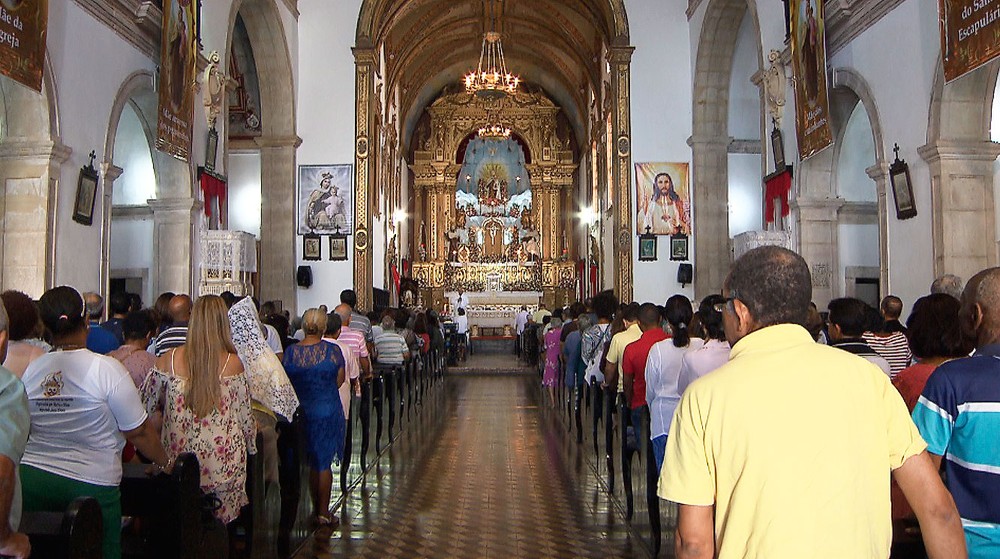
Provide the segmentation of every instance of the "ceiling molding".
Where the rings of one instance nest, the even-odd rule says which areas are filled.
[[[154,61],[159,61],[162,18],[162,11],[152,0],[74,0],[80,7],[131,45]]]
[[[828,24],[827,42],[828,56],[831,57],[857,37],[865,32],[886,15],[901,4],[905,0],[831,0],[828,5],[827,26]]]

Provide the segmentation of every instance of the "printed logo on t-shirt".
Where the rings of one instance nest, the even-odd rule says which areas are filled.
[[[57,371],[46,376],[42,383],[43,391],[43,396],[46,398],[51,398],[60,396],[64,384],[62,378],[62,371]]]

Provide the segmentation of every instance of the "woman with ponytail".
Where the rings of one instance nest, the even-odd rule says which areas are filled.
[[[706,341],[702,347],[690,350],[684,354],[678,390],[680,394],[694,381],[727,363],[730,355],[730,346],[726,338],[722,321],[722,312],[727,300],[719,294],[709,296],[702,300],[696,318],[700,320]]]
[[[84,299],[78,291],[69,286],[61,286],[46,291],[39,300],[39,313],[52,342],[52,350],[34,359],[27,367],[22,378],[29,402],[30,432],[20,468],[24,511],[62,511],[77,497],[94,497],[101,507],[103,526],[103,557],[115,559],[121,556],[121,505],[122,451],[127,440],[160,469],[169,471],[172,465],[143,406],[135,386],[127,370],[114,358],[94,353],[86,348],[88,328]]]
[[[650,409],[650,433],[658,470],[662,465],[665,449],[667,435],[674,412],[680,400],[681,393],[679,386],[681,367],[684,354],[691,348],[701,347],[702,340],[690,336],[690,324],[693,318],[693,309],[689,300],[684,295],[674,295],[665,303],[665,313],[673,337],[654,344],[650,350],[646,366],[646,399]]]
[[[255,453],[256,428],[251,411],[249,383],[232,341],[227,307],[222,298],[214,295],[204,295],[197,300],[193,308],[185,344],[161,355],[142,387],[143,399],[150,415],[162,413],[162,439],[171,463],[180,453],[191,452],[197,456],[201,470],[201,488],[207,494],[214,494],[220,503],[214,515],[225,524],[234,520],[249,501],[245,490],[247,453]]]

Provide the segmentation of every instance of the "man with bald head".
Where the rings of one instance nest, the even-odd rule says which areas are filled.
[[[87,349],[95,353],[106,354],[118,348],[121,344],[117,337],[110,331],[104,328],[99,324],[103,316],[104,306],[104,299],[99,294],[92,292],[83,293],[86,311],[88,315],[88,323],[89,327],[86,345]]]
[[[947,362],[939,366],[929,378],[913,412],[913,419],[928,445],[928,450],[937,466],[944,460],[947,484],[955,500],[961,517],[970,559],[1000,557],[1000,268],[990,268],[979,273],[968,282],[961,296],[960,318],[965,335],[975,343],[976,349],[972,356]]]
[[[343,303],[335,308],[332,314],[336,314],[340,319],[342,325],[340,334],[337,340],[349,347],[358,360],[359,367],[352,369],[351,383],[356,395],[360,392],[359,377],[369,378],[371,374],[371,363],[370,356],[364,333],[347,325],[351,322],[352,308],[349,304]]]
[[[154,352],[156,356],[160,356],[168,350],[186,344],[187,331],[193,305],[190,296],[183,294],[179,294],[170,299],[167,309],[172,324],[156,338],[154,345]]]

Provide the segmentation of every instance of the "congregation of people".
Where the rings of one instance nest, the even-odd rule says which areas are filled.
[[[810,301],[812,290],[808,267],[798,254],[775,247],[753,250],[733,265],[722,292],[693,303],[684,295],[672,295],[662,304],[618,301],[610,290],[551,312],[543,305],[532,315],[523,307],[514,320],[522,349],[536,340],[544,399],[550,408],[558,408],[557,389],[580,402],[584,391],[627,403],[618,421],[625,423],[624,452],[652,452],[658,497],[679,505],[674,547],[677,557],[800,557],[804,556],[843,557],[889,557],[896,530],[918,526],[927,557],[1000,558],[1000,276],[1000,267],[982,271],[965,284],[953,274],[941,277],[905,312],[905,302],[890,294],[875,308],[856,298],[835,298],[821,311]]]
[[[77,497],[96,498],[101,510],[103,557],[122,557],[122,533],[130,521],[121,514],[123,463],[147,464],[149,476],[171,472],[180,454],[193,453],[199,464],[201,488],[215,521],[224,527],[240,517],[247,504],[247,456],[262,453],[266,489],[271,492],[279,481],[278,422],[302,421],[315,529],[335,529],[339,522],[331,510],[332,467],[343,461],[351,401],[361,394],[361,384],[384,367],[396,367],[445,346],[438,314],[390,308],[370,317],[356,312],[357,295],[346,289],[334,309],[312,308],[292,319],[273,301],[259,306],[252,297],[239,298],[232,294],[192,296],[165,292],[147,309],[138,296],[115,291],[108,299],[107,320],[102,296],[62,286],[48,290],[36,302],[22,292],[6,291],[0,297],[0,473],[0,549],[0,556],[30,557],[31,541],[18,529],[22,515],[36,511],[63,511]]]

